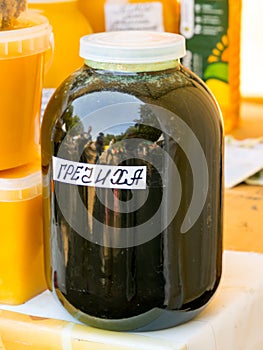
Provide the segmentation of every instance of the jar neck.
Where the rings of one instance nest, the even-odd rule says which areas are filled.
[[[168,61],[163,62],[147,63],[132,64],[122,63],[118,63],[98,62],[90,60],[85,60],[84,63],[91,68],[104,70],[118,72],[130,72],[134,73],[145,72],[152,72],[159,71],[176,68],[180,63],[180,62],[181,61],[179,59]]]

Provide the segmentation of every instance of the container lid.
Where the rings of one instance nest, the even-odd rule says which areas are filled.
[[[90,61],[123,64],[140,64],[165,62],[175,60],[184,56],[185,54],[185,41],[184,37],[178,34],[164,32],[142,31],[113,31],[111,32],[105,32],[86,35],[80,39],[80,57]]]
[[[33,198],[41,194],[42,190],[42,185],[40,165],[40,160],[17,168],[8,170],[0,171],[0,202],[12,202],[32,199]]]
[[[0,31],[0,59],[8,59],[10,58],[27,56],[42,52],[48,50],[50,46],[52,28],[47,18],[33,11],[28,10],[20,15],[17,21],[16,29]]]

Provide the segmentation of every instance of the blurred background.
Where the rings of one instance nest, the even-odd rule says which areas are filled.
[[[263,100],[263,24],[262,18],[263,8],[263,1],[253,0],[243,0],[242,21],[241,44],[241,94],[245,97],[259,98]]]

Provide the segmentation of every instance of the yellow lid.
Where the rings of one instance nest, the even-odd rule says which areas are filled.
[[[17,20],[17,29],[8,30],[0,31],[0,59],[8,59],[10,58],[27,56],[45,51],[49,49],[51,36],[52,28],[47,18],[33,11],[29,10],[21,14],[21,15]]]
[[[17,201],[28,200],[37,196],[41,194],[42,190],[42,186],[40,164],[40,160],[35,162],[16,168],[10,170],[0,171],[0,202],[13,202]]]

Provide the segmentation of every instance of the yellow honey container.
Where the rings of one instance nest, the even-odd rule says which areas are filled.
[[[45,57],[50,50],[51,41],[51,26],[47,18],[31,11],[27,11],[17,19],[17,25],[19,29],[0,30],[0,74],[1,78],[0,87],[0,123],[1,127],[0,150],[0,171],[2,171],[20,166],[34,161],[38,156],[40,151],[39,146],[40,111],[43,82],[43,74],[48,62]]]
[[[13,169],[0,172],[0,279],[0,303],[14,305],[23,303],[45,289],[45,282],[43,270],[43,252],[42,229],[42,210],[41,179],[40,166],[39,162],[36,162]]]
[[[78,8],[76,0],[28,0],[28,8],[48,18],[49,21],[52,26],[54,37],[54,49],[51,66],[46,72],[44,76],[44,88],[56,88],[73,71],[83,65],[83,62],[79,56],[79,41],[82,36],[92,32],[91,26],[84,16]]]
[[[178,0],[160,0],[160,1],[144,0],[77,0],[78,6],[89,22],[94,32],[124,30],[164,30],[170,32],[179,32],[179,17],[180,5]]]

